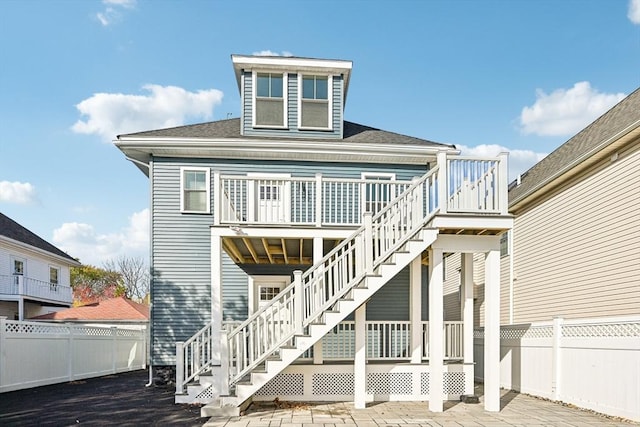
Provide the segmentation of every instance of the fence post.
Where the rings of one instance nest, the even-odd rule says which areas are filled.
[[[363,261],[364,259],[364,270],[366,275],[373,275],[374,252],[373,237],[372,214],[371,212],[366,212],[363,214],[364,232],[364,240],[363,244],[364,254]]]
[[[68,327],[69,333],[69,337],[67,346],[68,358],[68,375],[69,381],[74,381],[74,360],[73,362],[74,356],[74,333],[75,325],[69,325]]]
[[[117,341],[118,337],[117,332],[117,327],[113,326],[109,329],[111,329],[112,341],[112,373],[116,373],[117,371],[117,355],[118,345]]]
[[[316,188],[315,193],[316,197],[315,202],[315,222],[317,227],[322,227],[323,218],[322,217],[322,205],[323,207],[322,200],[323,196],[322,191],[322,173],[316,173],[315,178],[315,186]]]
[[[448,203],[448,195],[447,188],[448,188],[447,181],[448,177],[447,152],[437,152],[438,176],[437,178],[438,182],[438,206],[440,213],[444,214],[447,213]]]
[[[302,282],[302,270],[294,270],[294,314],[295,330],[296,334],[301,335],[303,334],[304,308],[304,298]]]
[[[553,332],[552,355],[552,381],[551,388],[553,400],[560,400],[561,396],[561,348],[563,317],[554,317],[553,322]]]
[[[184,380],[185,376],[184,367],[184,352],[183,350],[184,346],[184,342],[176,342],[176,394],[184,394]]]
[[[224,327],[220,333],[220,356],[221,364],[220,377],[219,388],[221,396],[227,396],[229,393],[229,363],[230,357],[229,353],[228,336],[228,332]]]
[[[5,362],[7,345],[6,338],[6,324],[7,316],[0,316],[0,387],[4,385],[3,383],[3,379],[5,376],[5,368],[6,370]]]

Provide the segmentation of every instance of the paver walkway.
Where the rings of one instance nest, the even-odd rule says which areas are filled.
[[[208,427],[369,427],[483,426],[520,426],[524,427],[543,426],[590,426],[616,426],[627,427],[640,424],[614,419],[575,408],[513,392],[503,391],[501,402],[502,410],[498,413],[484,412],[482,398],[480,404],[467,404],[455,402],[446,402],[444,413],[435,413],[428,411],[428,402],[386,402],[368,404],[366,409],[355,410],[351,402],[343,403],[293,404],[288,408],[277,407],[271,403],[253,404],[244,416],[228,418],[212,418],[204,425]]]

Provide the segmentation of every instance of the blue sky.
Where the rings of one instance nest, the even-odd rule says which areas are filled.
[[[387,130],[459,146],[466,153],[483,155],[509,149],[511,177],[522,172],[640,86],[640,0],[420,1],[214,1],[76,0],[58,1],[2,0],[0,4],[0,211],[85,263],[97,265],[120,256],[148,256],[149,180],[110,142],[117,134],[239,116],[239,95],[229,55],[266,53],[354,61],[345,119]]]

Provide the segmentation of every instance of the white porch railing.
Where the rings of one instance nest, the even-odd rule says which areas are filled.
[[[34,298],[56,302],[72,303],[72,291],[71,287],[39,280],[19,275],[0,275],[0,294],[13,295]]]
[[[365,321],[366,335],[366,359],[374,361],[395,360],[411,360],[411,321]],[[326,361],[332,361],[353,360],[355,353],[355,321],[343,321],[322,339],[322,359]],[[457,321],[444,322],[443,339],[445,351],[444,360],[458,360],[463,359],[462,334],[463,322]],[[428,360],[428,322],[424,321],[420,323],[422,328],[422,360]],[[313,358],[313,348],[304,353],[303,358]]]

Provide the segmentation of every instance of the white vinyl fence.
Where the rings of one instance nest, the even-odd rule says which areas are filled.
[[[503,326],[501,330],[501,342],[500,383],[501,387],[571,404],[610,415],[640,421],[640,316],[633,317],[568,320],[557,318],[553,321]],[[482,381],[484,369],[483,358],[483,330],[478,328],[475,332],[474,354],[476,379]]]
[[[146,368],[147,342],[145,329],[127,329],[123,327],[103,327],[83,325],[16,321],[0,318],[0,393],[51,384]]]

